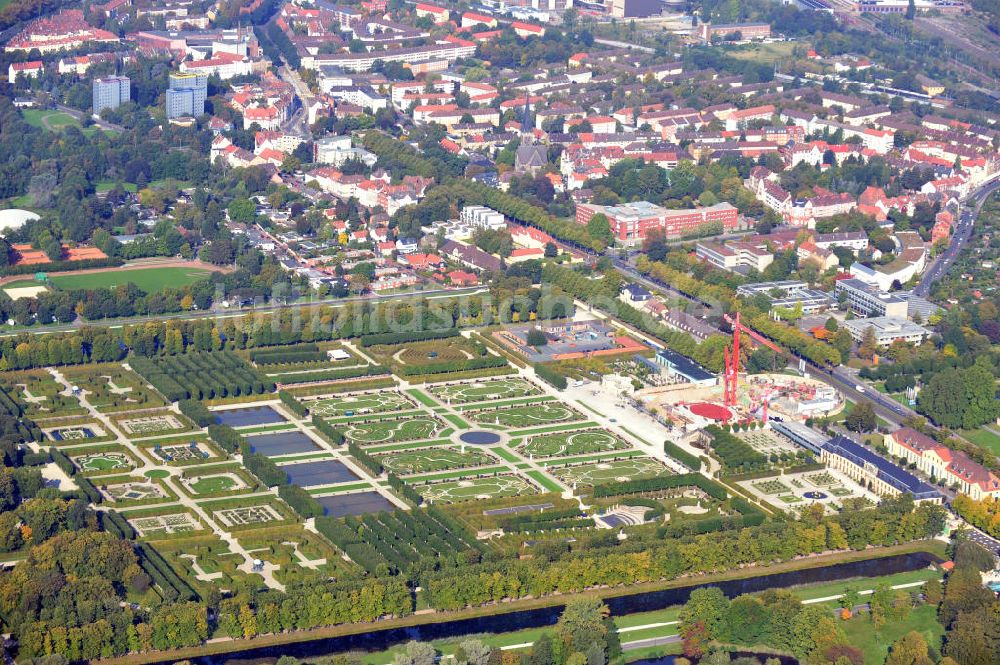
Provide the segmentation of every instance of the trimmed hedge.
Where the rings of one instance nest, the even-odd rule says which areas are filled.
[[[414,376],[450,373],[509,366],[505,358],[491,355],[485,357],[420,365],[407,365],[400,368],[399,373],[403,376]]]
[[[61,451],[55,448],[50,448],[49,453],[54,463],[65,473],[69,476],[75,476],[77,472],[76,467],[67,455]]]
[[[572,518],[576,518],[581,516],[581,509],[574,507],[558,510],[547,510],[541,513],[514,516],[501,520],[500,525],[505,529],[527,524],[535,524]]]
[[[543,522],[514,525],[510,527],[504,527],[506,531],[513,533],[521,533],[578,528],[590,528],[595,526],[595,519],[588,517],[577,517]]]
[[[447,329],[437,330],[424,330],[401,332],[375,333],[361,336],[359,342],[362,347],[416,342],[454,337],[460,334],[458,328],[452,327]]]
[[[354,442],[348,443],[348,453],[360,464],[374,476],[380,476],[384,469],[382,464],[375,458],[369,454]]]
[[[390,471],[387,475],[389,486],[407,501],[416,506],[420,506],[423,502],[423,497],[414,488],[407,484],[398,476]]]
[[[287,476],[286,472],[282,471],[274,462],[267,457],[259,453],[250,453],[248,445],[244,443],[241,447],[243,451],[243,466],[268,487],[280,486],[288,484]]]
[[[214,424],[208,426],[208,434],[211,439],[224,450],[230,454],[234,454],[240,450],[244,440],[242,436],[233,428],[227,425],[222,425]]]
[[[74,480],[75,481],[80,490],[86,497],[88,501],[94,504],[100,504],[103,500],[103,496],[96,488],[90,480],[82,476]]]
[[[701,467],[701,460],[696,456],[684,450],[669,440],[665,440],[663,445],[665,453],[670,457],[680,462],[693,471],[698,472]]]
[[[304,489],[295,484],[285,484],[278,487],[278,495],[301,516],[305,519],[319,517],[324,514],[324,507]]]
[[[120,539],[125,540],[134,540],[137,534],[135,530],[127,520],[114,510],[110,510],[99,513],[101,527],[105,530],[115,535]]]
[[[721,501],[727,499],[728,493],[723,486],[707,478],[699,473],[684,474],[626,481],[605,483],[593,486],[593,496],[597,498],[658,491],[693,486],[705,491],[708,495]]]
[[[558,373],[553,369],[545,365],[539,364],[533,366],[538,377],[559,390],[565,390],[568,385],[568,381],[566,377]]]
[[[648,508],[644,516],[649,520],[654,520],[662,517],[665,512],[665,507],[659,501],[642,497],[629,498],[623,501],[624,505],[631,506],[644,507]]]
[[[279,398],[283,404],[298,417],[302,418],[308,415],[308,410],[304,405],[297,401],[295,397],[289,393],[281,389],[278,393]]]
[[[181,413],[193,421],[199,427],[205,427],[211,425],[216,422],[216,417],[201,401],[190,399],[183,399],[178,402],[178,407]]]
[[[150,576],[156,584],[165,590],[172,590],[176,595],[176,600],[182,602],[198,600],[199,596],[176,572],[153,547],[146,543],[138,543],[137,550],[140,555],[140,565]]]
[[[292,352],[257,354],[253,356],[253,361],[258,365],[293,364],[313,362],[319,362],[327,360],[327,356],[325,352],[319,351],[298,351]]]
[[[275,375],[274,379],[279,383],[286,385],[323,381],[333,381],[360,377],[384,375],[389,374],[389,370],[385,367],[380,365],[365,365],[365,366],[305,372],[289,373]]]
[[[312,421],[313,426],[334,445],[342,445],[345,441],[344,435],[325,420],[319,417],[314,415]]]
[[[271,393],[275,387],[274,382],[261,374],[244,360],[231,351],[201,352],[155,358],[133,357],[130,361],[131,367],[141,375],[171,402],[186,399],[209,399]]]
[[[257,364],[277,364],[310,362],[326,360],[327,356],[325,352],[321,351],[315,343],[299,343],[275,349],[267,348],[251,352],[250,359]]]

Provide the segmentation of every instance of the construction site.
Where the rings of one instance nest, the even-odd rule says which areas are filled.
[[[743,370],[743,362],[751,347],[764,346],[778,353],[784,353],[781,348],[744,326],[738,314],[734,317],[725,316],[733,331],[732,341],[725,349],[725,366],[720,377],[691,362],[678,363],[676,354],[665,350],[658,353],[655,359],[665,372],[673,375],[675,381],[638,389],[631,395],[637,405],[685,431],[695,431],[712,424],[729,423],[767,422],[769,416],[800,421],[813,417],[825,417],[839,412],[845,405],[843,397],[835,389],[820,381],[795,373],[770,373],[748,374]],[[620,384],[608,380],[610,389],[620,390]]]

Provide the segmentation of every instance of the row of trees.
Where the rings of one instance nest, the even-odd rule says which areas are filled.
[[[416,510],[385,512],[340,520],[324,518],[316,521],[317,529],[371,573],[378,575],[401,575],[409,579],[417,579],[423,572],[446,568],[450,569],[480,560],[480,549],[476,541],[435,507]]]
[[[155,321],[115,328],[82,328],[78,331],[40,336],[27,333],[0,338],[0,370],[17,369],[96,362],[114,362],[123,359],[129,352],[141,357],[172,356],[192,351],[251,348],[358,337],[387,334],[383,337],[367,337],[368,343],[397,343],[421,334],[453,336],[461,326],[489,324],[497,320],[561,317],[572,314],[572,301],[557,289],[515,289],[511,288],[484,295],[463,296],[449,299],[369,303],[349,303],[337,308],[326,306],[283,310],[261,315],[249,313],[242,317],[227,318],[220,324],[210,319]]]
[[[440,609],[454,609],[500,601],[507,598],[573,592],[600,585],[612,586],[675,578],[681,575],[730,570],[741,566],[773,563],[808,554],[851,548],[862,549],[873,544],[886,545],[936,535],[943,527],[944,511],[938,506],[913,506],[912,497],[884,501],[884,506],[874,510],[853,510],[837,516],[823,517],[810,513],[800,521],[770,522],[736,531],[719,532],[666,541],[631,538],[623,545],[568,554],[553,563],[535,560],[487,562],[464,568],[461,573],[445,570],[424,577],[421,582],[431,606]]]
[[[712,450],[718,456],[726,470],[731,472],[744,473],[770,468],[768,458],[734,435],[715,425],[710,425],[705,430],[711,439],[710,444]]]
[[[952,509],[960,516],[974,526],[984,531],[994,537],[1000,537],[1000,501],[987,496],[980,500],[975,500],[963,493],[958,493],[952,503]]]
[[[221,351],[216,353],[199,353],[152,359],[137,357],[131,361],[131,367],[145,378],[166,397],[172,401],[192,398],[201,400],[219,397],[272,393],[276,384],[252,368],[241,358],[231,351]]]

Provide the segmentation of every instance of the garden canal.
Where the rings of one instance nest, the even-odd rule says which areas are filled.
[[[502,633],[554,625],[563,609],[562,604],[548,607],[499,613],[486,616],[435,622],[431,615],[426,623],[405,627],[391,627],[380,629],[374,624],[353,634],[244,649],[215,655],[190,658],[190,662],[200,665],[261,665],[274,662],[280,656],[287,655],[302,659],[312,659],[349,651],[381,651],[408,640],[427,641],[480,633]],[[917,551],[909,553],[716,582],[711,584],[696,584],[668,589],[605,597],[605,601],[615,616],[651,611],[682,604],[686,601],[692,590],[706,586],[718,586],[729,597],[778,588],[880,576],[918,570],[941,561],[935,554]],[[161,660],[143,660],[148,663],[158,662],[167,663],[177,661],[176,657],[166,657]]]

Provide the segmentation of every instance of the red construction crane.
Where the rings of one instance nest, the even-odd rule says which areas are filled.
[[[737,399],[737,389],[741,359],[741,333],[744,332],[754,340],[768,347],[777,353],[783,353],[782,349],[767,339],[741,323],[740,313],[736,312],[735,319],[726,314],[722,317],[733,327],[733,341],[731,351],[728,345],[724,351],[725,368],[724,375],[724,404],[728,407],[735,406]]]

